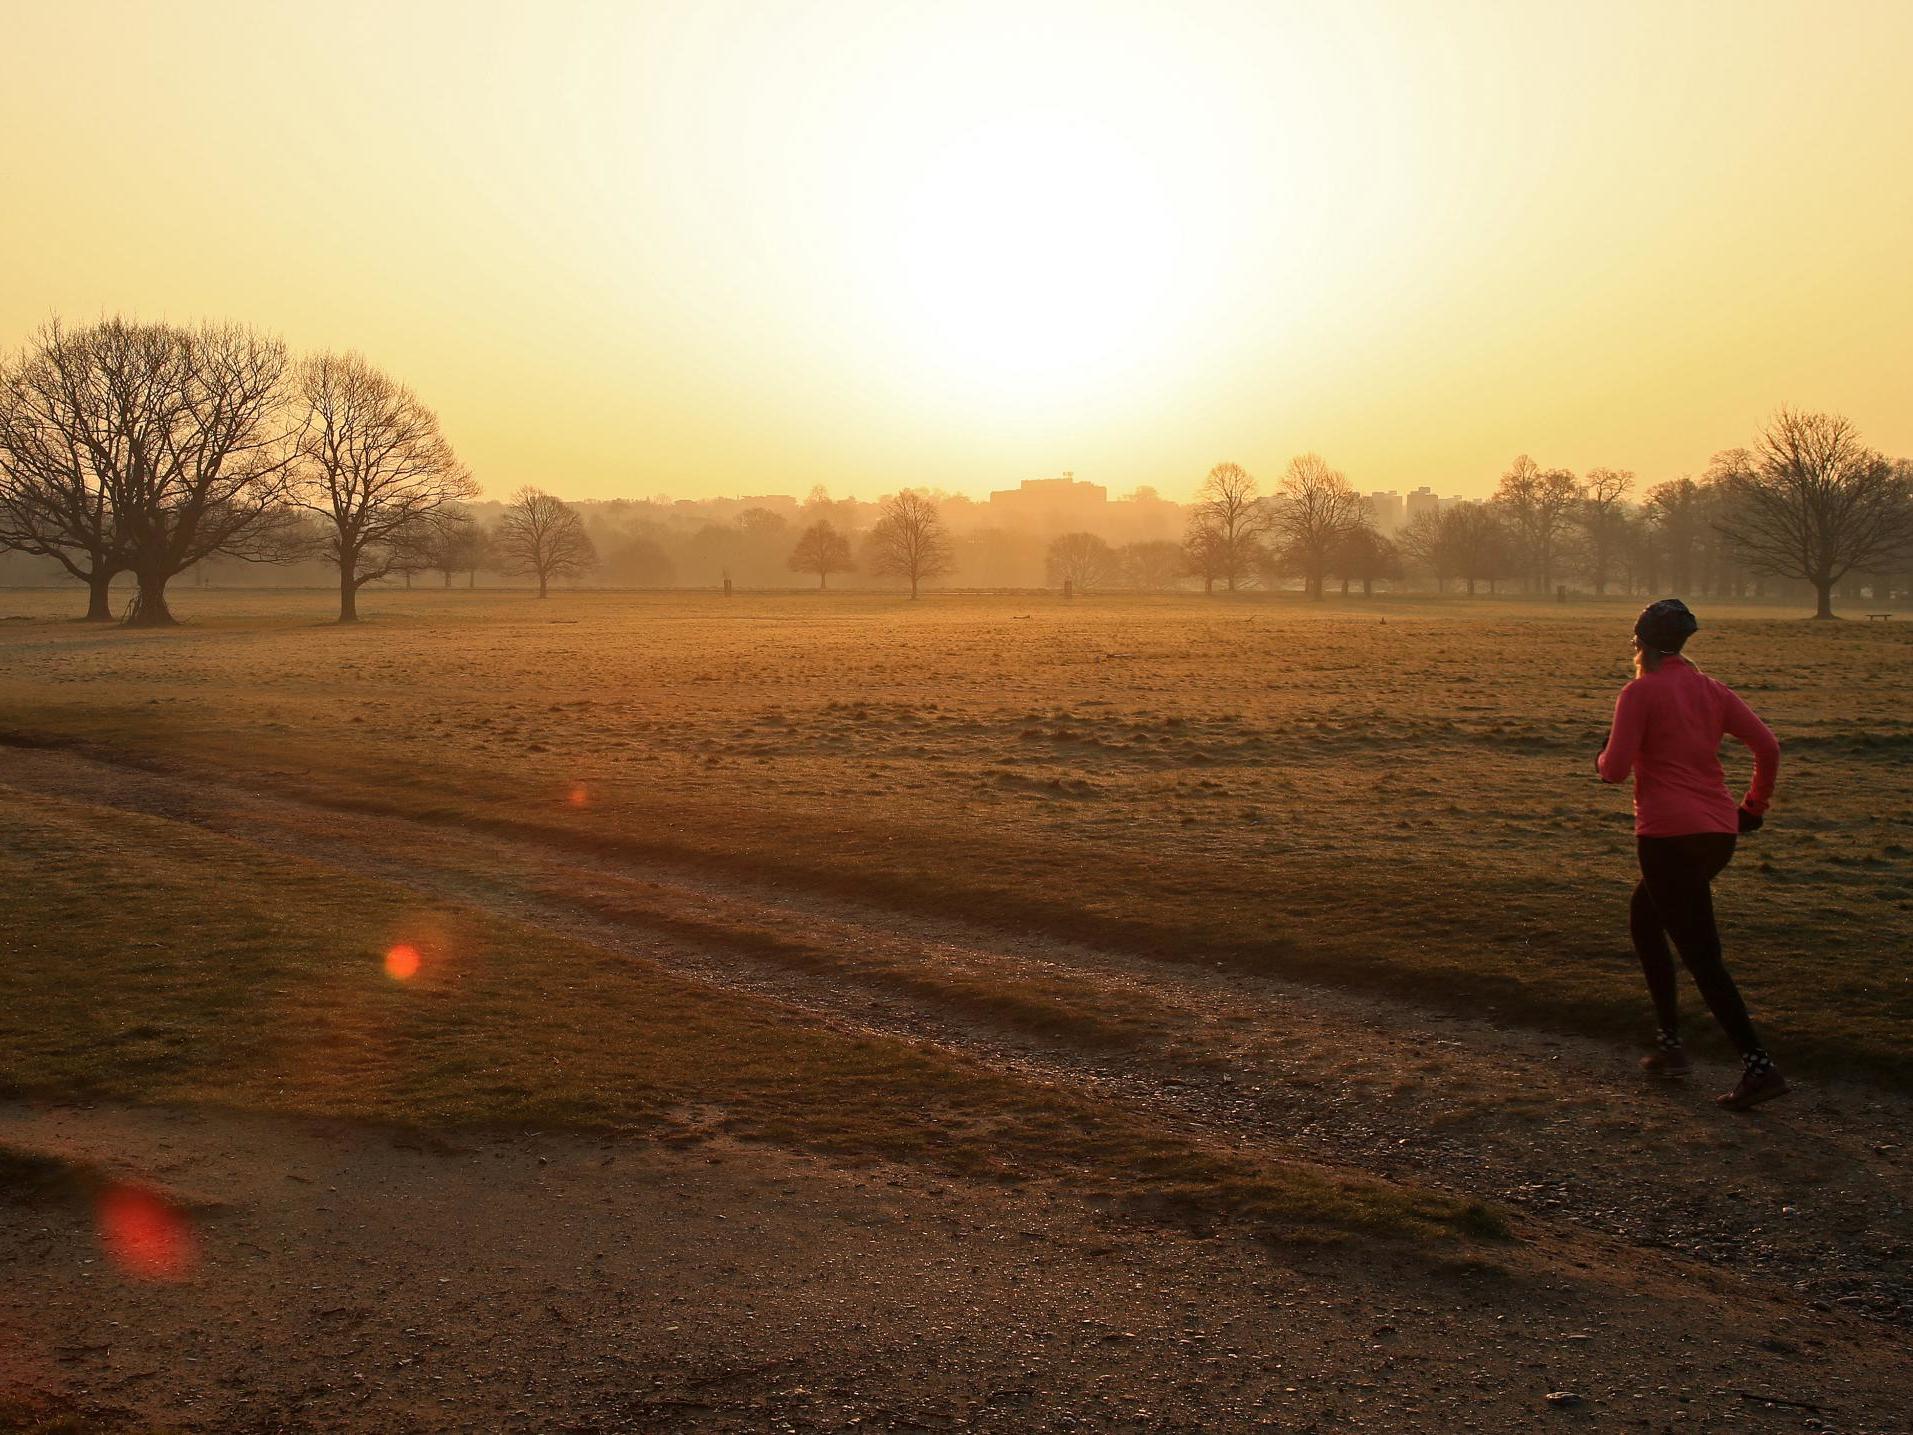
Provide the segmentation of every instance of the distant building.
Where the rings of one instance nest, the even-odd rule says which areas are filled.
[[[1364,504],[1370,520],[1378,531],[1385,535],[1391,535],[1400,529],[1404,521],[1404,500],[1400,495],[1392,491],[1372,492],[1365,497]]]
[[[1425,485],[1405,495],[1404,504],[1404,523],[1412,523],[1423,514],[1435,515],[1439,513],[1441,501],[1434,491]]]
[[[1003,524],[1051,532],[1098,531],[1108,513],[1108,495],[1105,486],[1076,481],[1071,472],[1058,478],[1023,480],[1016,489],[990,492],[988,507],[993,519]]]

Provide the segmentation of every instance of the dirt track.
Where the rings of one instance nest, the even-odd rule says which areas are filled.
[[[1745,1429],[1750,1420],[1888,1430],[1913,1391],[1903,1372],[1912,1258],[1902,1142],[1913,1103],[1863,1087],[1815,1086],[1748,1120],[1715,1111],[1710,1091],[1644,1089],[1615,1049],[1448,1019],[1323,990],[1033,941],[685,871],[632,869],[514,840],[320,808],[47,752],[0,750],[0,783],[163,816],[484,907],[715,983],[773,995],[819,1021],[935,1041],[1246,1143],[1488,1196],[1526,1213],[1524,1236],[1547,1260],[1512,1280],[1385,1269],[1348,1254],[1297,1261],[1238,1241],[1109,1223],[1060,1191],[1015,1196],[899,1170],[878,1181],[777,1152],[719,1147],[685,1152],[541,1137],[432,1150],[387,1132],[196,1114],[10,1109],[4,1138],[28,1150],[65,1149],[222,1199],[206,1237],[219,1256],[192,1285],[97,1294],[110,1273],[76,1264],[86,1233],[73,1210],[8,1211],[8,1265],[30,1273],[0,1304],[16,1346],[5,1379],[172,1419],[432,1427],[813,1423],[1181,1428],[1198,1423],[1508,1425],[1576,1418],[1543,1398],[1566,1387],[1609,1417]],[[276,1310],[309,1363],[258,1354],[252,1310]],[[1763,1407],[1739,1392],[1787,1395],[1798,1407]],[[140,1333],[99,1339],[105,1317]]]

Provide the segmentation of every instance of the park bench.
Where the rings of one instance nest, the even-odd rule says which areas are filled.
[[[1893,615],[1889,612],[1866,613],[1867,621],[1884,621],[1889,620]]]

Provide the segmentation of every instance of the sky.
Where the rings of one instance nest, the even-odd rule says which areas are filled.
[[[571,498],[807,493],[867,497],[923,485],[975,495],[1068,470],[1120,493],[1146,483],[1179,500],[1225,459],[1272,483],[1292,454],[1319,451],[1361,488],[1483,495],[1517,453],[1551,466],[1632,468],[1644,485],[1699,471],[1783,404],[1844,412],[1876,448],[1913,456],[1913,2],[1682,2],[1176,3],[589,3],[0,0],[10,63],[0,81],[0,348],[17,349],[47,318],[243,319],[304,349],[359,349],[427,400],[491,497],[531,482]]]

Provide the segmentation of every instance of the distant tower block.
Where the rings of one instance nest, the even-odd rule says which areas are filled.
[[[1363,500],[1364,507],[1375,529],[1384,535],[1392,535],[1402,527],[1404,522],[1404,501],[1402,496],[1391,490],[1369,493]]]
[[[1058,478],[1023,480],[1015,490],[992,491],[987,502],[992,517],[1009,526],[1050,534],[1078,531],[1101,532],[1108,516],[1108,495],[1106,487],[1076,480],[1070,471]]]
[[[1424,513],[1431,515],[1438,515],[1440,508],[1440,499],[1432,489],[1426,486],[1422,486],[1406,495],[1404,501],[1404,522],[1411,522]]]

